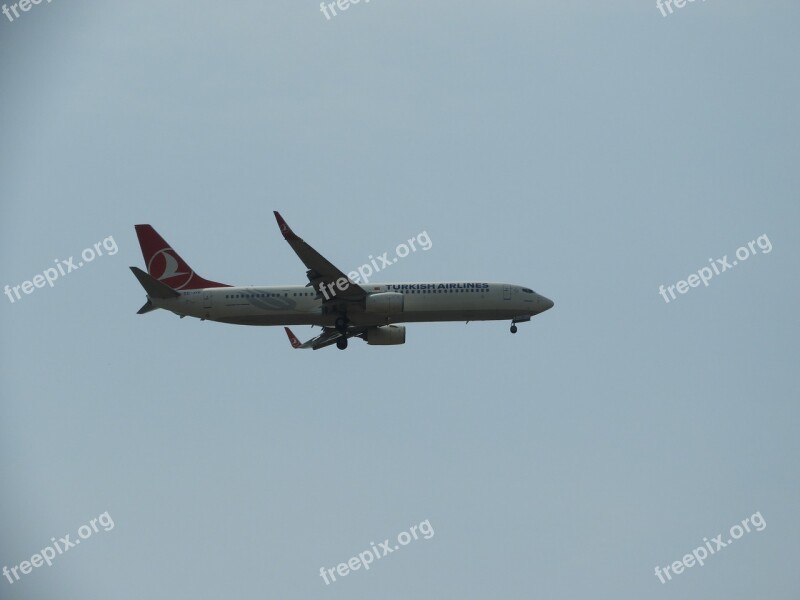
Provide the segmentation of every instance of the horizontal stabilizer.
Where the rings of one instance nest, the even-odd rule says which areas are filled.
[[[129,268],[150,297],[154,298],[163,299],[175,298],[180,296],[180,294],[165,284],[159,281],[137,267],[133,266]]]
[[[158,307],[154,306],[150,300],[148,300],[137,312],[137,314],[144,314],[158,309]]]

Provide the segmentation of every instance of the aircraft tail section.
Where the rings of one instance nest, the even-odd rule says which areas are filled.
[[[151,298],[162,299],[167,299],[179,297],[180,293],[154,278],[137,267],[129,267],[134,275],[147,293],[148,299],[146,303],[137,312],[137,314],[145,314],[159,308],[153,304]]]
[[[198,275],[165,240],[161,237],[151,225],[147,224],[134,225],[148,273],[151,278],[173,290],[185,290],[220,287],[231,287],[226,284],[207,280]],[[134,271],[140,282],[147,289],[139,275]]]
[[[176,298],[181,294],[143,271],[137,267],[129,267],[134,275],[150,297],[160,299]]]
[[[154,306],[150,300],[148,300],[137,312],[137,314],[145,314],[147,313],[158,309],[158,307]]]

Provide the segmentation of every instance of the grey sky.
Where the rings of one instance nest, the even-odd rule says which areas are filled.
[[[12,303],[3,295],[0,565],[13,566],[107,510],[116,525],[12,584],[0,578],[0,596],[9,600],[39,598],[404,598],[797,598],[798,482],[798,160],[799,156],[797,3],[718,0],[690,3],[664,18],[652,1],[497,3],[370,0],[326,21],[316,2],[53,2],[33,6],[12,23],[0,14],[0,169],[2,285],[16,285],[111,235],[119,249]],[[271,212],[279,209],[295,231],[340,268],[350,270],[425,229],[434,246],[398,262],[373,281],[486,280],[523,284],[556,301],[555,307],[510,335],[505,322],[410,325],[405,346],[293,352],[281,328],[246,328],[178,318],[163,311],[137,316],[145,294],[126,267],[143,263],[132,225],[150,222],[203,277],[235,284],[305,283],[304,268],[277,231]],[[326,587],[318,573],[427,518],[436,533]],[[663,586],[653,573],[758,511],[768,523]],[[764,234],[773,246],[667,304],[657,292]],[[303,341],[316,330],[294,328]]]

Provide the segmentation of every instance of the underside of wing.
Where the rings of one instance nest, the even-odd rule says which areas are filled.
[[[315,350],[329,346],[336,343],[341,337],[349,338],[355,336],[359,336],[363,333],[362,329],[351,328],[345,333],[340,332],[334,328],[324,328],[323,333],[303,343],[302,344],[292,331],[288,327],[284,327],[291,344],[294,349],[311,349]]]

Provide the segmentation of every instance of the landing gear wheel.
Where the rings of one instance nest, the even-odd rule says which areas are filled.
[[[513,334],[517,333],[518,328],[517,327],[515,324],[512,324],[510,328],[510,332]]]
[[[346,337],[341,337],[337,340],[336,344],[338,349],[342,350],[346,349],[348,345],[348,341]]]
[[[335,328],[340,332],[345,332],[349,321],[346,317],[337,317],[335,321]]]

